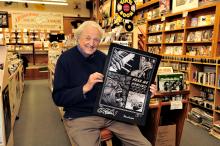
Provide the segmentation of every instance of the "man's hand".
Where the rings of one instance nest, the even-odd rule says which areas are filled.
[[[83,87],[83,94],[84,94],[90,91],[91,89],[92,91],[92,89],[96,83],[101,82],[103,82],[103,76],[104,78],[103,74],[96,72],[92,74],[89,76],[89,78],[87,82]]]
[[[153,97],[156,93],[157,89],[155,84],[151,84],[150,88],[151,94],[152,92],[151,97]]]

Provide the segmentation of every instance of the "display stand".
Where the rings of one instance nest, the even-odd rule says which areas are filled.
[[[147,120],[146,126],[140,127],[140,128],[142,132],[148,139],[152,144],[154,146],[155,146],[157,142],[157,138],[159,137],[159,133],[158,132],[160,127],[163,126],[175,125],[176,129],[175,131],[175,135],[176,135],[174,139],[175,145],[178,146],[180,145],[181,137],[183,129],[185,119],[187,114],[188,96],[189,92],[188,90],[184,90],[184,91],[173,92],[163,93],[157,93],[154,98],[158,98],[160,101],[156,104],[150,104],[150,107],[148,115]],[[170,96],[180,95],[180,93],[184,97],[182,101],[183,107],[182,109],[170,110],[171,102],[169,101],[165,102],[160,100],[161,97],[161,99],[165,97]]]
[[[8,98],[7,93],[5,92],[7,89],[8,84],[8,80],[7,80],[9,76],[7,68],[7,63],[6,59],[7,53],[7,49],[3,46],[1,46],[0,49],[0,63],[1,63],[3,67],[4,68],[0,70],[0,87],[1,85],[0,92],[0,119],[1,117],[0,122],[0,146],[13,146],[13,131],[11,127],[11,123],[9,120],[7,127],[5,125],[6,124],[5,119],[6,115],[5,114],[5,110],[3,110],[7,108],[7,107],[5,108],[5,105],[3,100],[3,96],[7,98]],[[8,112],[9,115],[12,113]],[[4,96],[3,92],[6,94]],[[7,131],[6,127],[7,128],[9,129]],[[7,137],[6,134],[6,130],[7,132]]]
[[[23,94],[24,86],[23,66],[20,63],[19,65],[15,71],[10,75],[8,71],[7,53],[7,49],[3,46],[1,46],[0,49],[0,62],[2,66],[0,70],[0,87],[1,85],[0,92],[0,119],[0,146],[12,146],[14,145],[13,136],[13,129],[15,121],[18,116],[18,114],[20,106],[21,98]]]

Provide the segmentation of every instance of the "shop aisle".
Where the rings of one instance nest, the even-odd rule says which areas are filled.
[[[25,85],[24,94],[22,98],[22,101],[20,109],[19,118],[15,123],[14,132],[14,140],[15,146],[72,146],[69,142],[68,136],[67,136],[62,122],[61,121],[58,109],[54,104],[51,97],[51,93],[48,87],[48,80],[36,80],[34,81],[25,81]]]
[[[66,134],[63,124],[60,119],[59,111],[54,104],[51,97],[51,93],[49,89],[47,80],[36,80],[32,81],[25,81],[25,90],[21,105],[19,117],[21,117],[15,123],[14,134],[14,138],[15,146],[71,146],[69,142],[68,136]],[[220,146],[220,140],[218,140],[212,136],[209,135],[207,131],[203,129],[193,125],[189,122],[185,122],[185,125],[183,131],[182,138],[180,146]]]

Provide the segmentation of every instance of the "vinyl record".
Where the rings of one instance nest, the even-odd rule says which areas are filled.
[[[133,23],[131,22],[125,24],[125,29],[128,31],[132,31],[133,29]]]

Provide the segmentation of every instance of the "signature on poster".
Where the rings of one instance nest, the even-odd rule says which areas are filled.
[[[100,108],[96,111],[99,113],[106,115],[110,115],[115,116],[117,114],[117,110],[116,112],[115,109],[104,108]]]

